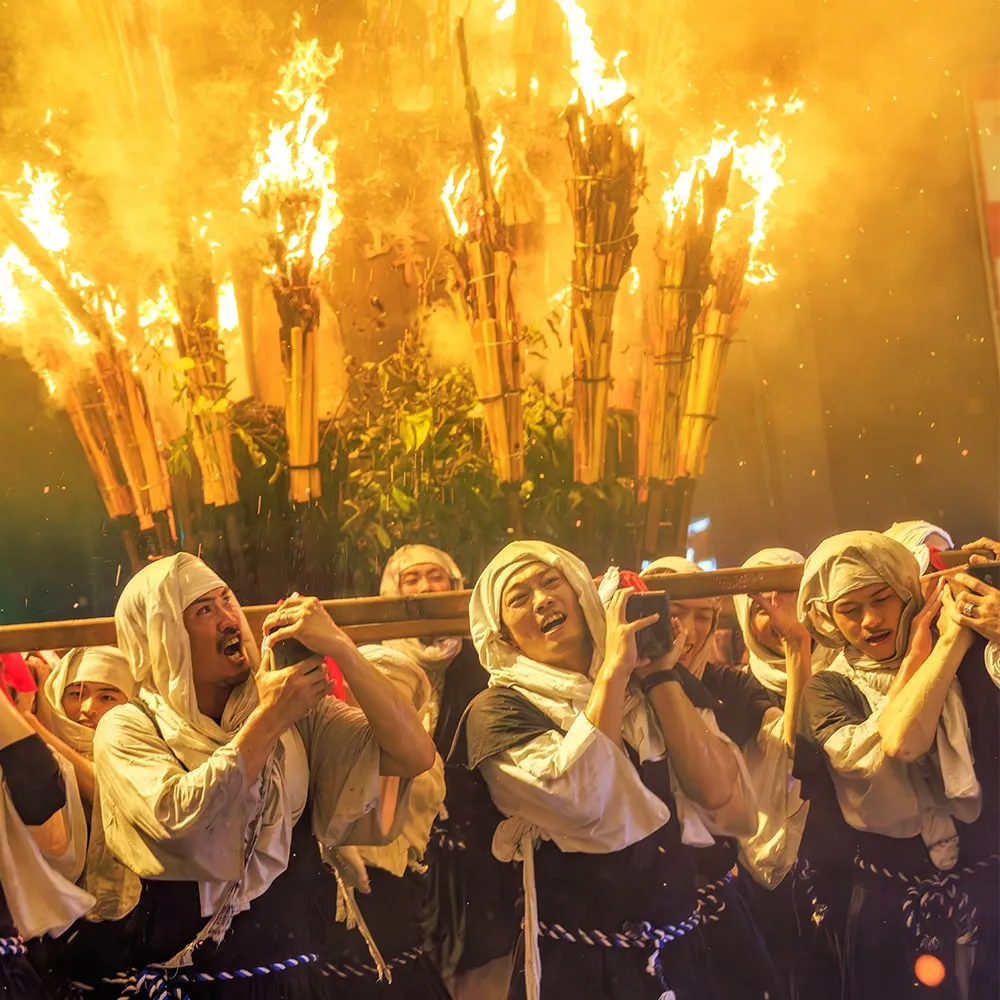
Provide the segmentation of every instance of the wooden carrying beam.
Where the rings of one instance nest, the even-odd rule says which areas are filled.
[[[398,638],[433,636],[468,635],[468,609],[470,590],[409,597],[370,597],[332,600],[321,602],[355,643],[376,643]],[[674,600],[694,599],[760,592],[796,592],[801,579],[801,564],[747,569],[737,568],[692,574],[650,573],[646,578],[651,588],[664,591]],[[88,619],[0,626],[0,653],[116,643],[116,636],[113,618]],[[275,604],[244,608],[252,629],[259,636],[264,618],[275,608]],[[946,566],[964,565],[971,552],[940,553]],[[990,559],[991,553],[980,553]]]

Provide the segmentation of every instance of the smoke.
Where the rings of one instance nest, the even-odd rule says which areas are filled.
[[[467,369],[471,368],[473,347],[470,332],[466,324],[457,318],[450,303],[440,302],[428,308],[421,324],[421,334],[423,343],[430,355],[432,363],[441,370],[453,368]]]

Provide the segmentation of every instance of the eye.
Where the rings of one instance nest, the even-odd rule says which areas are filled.
[[[512,595],[508,602],[508,607],[513,609],[523,607],[527,599],[527,595],[523,593]]]
[[[543,582],[543,586],[550,588],[559,585],[561,582],[561,578],[553,575],[546,578]]]

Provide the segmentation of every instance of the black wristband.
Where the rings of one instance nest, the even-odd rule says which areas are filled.
[[[674,668],[667,668],[658,670],[644,677],[638,679],[638,684],[644,695],[648,695],[655,687],[663,683],[672,682],[682,683],[681,677],[678,671]]]

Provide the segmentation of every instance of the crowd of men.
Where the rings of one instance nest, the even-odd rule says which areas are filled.
[[[786,549],[764,549],[746,567],[803,564],[800,591],[744,594],[735,599],[739,641],[722,643],[719,598],[674,600],[666,624],[629,601],[667,574],[699,572],[686,560],[667,556],[636,574],[612,567],[599,578],[576,556],[544,541],[511,542],[482,571],[471,592],[468,638],[405,639],[357,648],[315,598],[292,594],[266,619],[259,644],[230,588],[203,561],[184,553],[153,562],[128,581],[115,612],[118,645],[3,657],[0,710],[0,996],[5,1000],[369,1000],[910,1000],[996,1000],[1000,993],[1000,595],[989,563],[1000,560],[1000,542],[971,542],[968,564],[947,569],[940,553],[955,547],[943,528],[910,521],[883,532],[855,531],[827,539],[807,558]],[[427,545],[405,545],[384,567],[383,596],[464,589],[463,575],[449,554]]]

